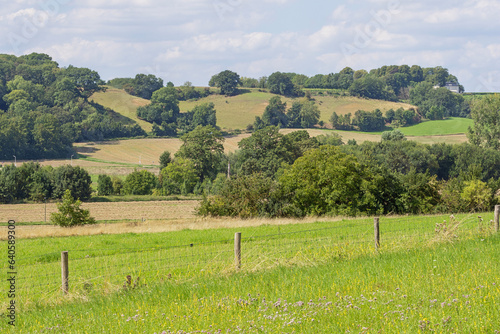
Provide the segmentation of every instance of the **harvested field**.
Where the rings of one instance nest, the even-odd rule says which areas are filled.
[[[139,202],[120,202],[98,203],[83,203],[82,208],[89,210],[91,215],[98,221],[123,220],[135,220],[139,221],[146,220],[153,220],[186,219],[195,217],[194,211],[199,202],[195,200],[187,200],[183,201],[161,201]],[[29,222],[45,222],[45,205],[43,204],[24,204],[2,205],[2,210],[0,214],[0,221],[5,222],[11,219],[24,223]],[[58,211],[56,203],[46,203],[47,222],[50,220],[50,213]]]
[[[341,220],[341,218],[321,218],[311,217],[303,219],[288,219],[284,218],[276,219],[261,219],[217,218],[209,218],[195,217],[193,214],[191,218],[175,218],[141,221],[141,220],[117,223],[104,223],[68,228],[50,225],[24,225],[16,227],[16,237],[20,239],[54,237],[61,237],[110,234],[139,233],[154,233],[178,231],[187,229],[194,230],[201,230],[223,228],[232,228],[255,227],[265,225],[271,225],[306,224],[321,221],[334,221]],[[0,240],[5,240],[6,233],[0,234]],[[0,227],[0,231],[8,227]]]
[[[464,134],[458,134],[454,135],[445,135],[423,136],[407,136],[408,140],[410,140],[425,144],[430,144],[430,145],[438,143],[455,144],[459,144],[463,143],[468,142],[468,137]]]

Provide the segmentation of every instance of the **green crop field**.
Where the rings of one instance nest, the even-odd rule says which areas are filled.
[[[474,123],[472,119],[452,117],[444,120],[432,121],[425,121],[419,124],[409,127],[404,127],[399,129],[406,135],[409,136],[434,136],[439,135],[441,136],[446,135],[465,134],[468,132],[468,128],[474,126]]]
[[[277,226],[247,227],[206,230],[186,230],[170,233],[106,235],[81,237],[22,239],[17,244],[17,315],[15,330],[8,326],[6,313],[0,316],[0,331],[7,332],[41,333],[49,331],[57,333],[227,333],[234,332],[257,333],[377,333],[415,333],[429,331],[447,333],[494,333],[500,329],[500,283],[498,273],[500,269],[499,236],[492,231],[491,213],[482,213],[482,219],[471,215],[462,215],[452,218],[444,216],[388,217],[380,219],[381,242],[378,252],[374,247],[372,218],[366,218]],[[61,294],[60,253],[63,249],[69,251],[69,295]],[[242,232],[241,268],[237,269],[234,262],[233,237],[235,232]],[[1,309],[5,312],[8,301],[1,299]]]

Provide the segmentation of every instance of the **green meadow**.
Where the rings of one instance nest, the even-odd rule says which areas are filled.
[[[395,217],[380,218],[381,243],[377,252],[374,245],[373,218],[346,219],[326,222],[232,229],[188,230],[167,233],[107,235],[80,237],[24,239],[18,242],[18,311],[15,329],[10,328],[4,313],[0,318],[0,330],[27,333],[220,333],[406,333],[432,332],[451,333],[494,333],[500,329],[500,276],[500,237],[492,231],[491,212],[480,215]],[[62,295],[60,288],[60,254],[61,250],[69,250],[70,290],[68,295]],[[233,240],[235,232],[242,232],[242,265],[238,270],[234,263]]]
[[[444,120],[429,121],[425,121],[419,124],[413,126],[400,128],[401,131],[407,136],[435,136],[439,135],[441,136],[448,135],[461,134],[465,134],[468,132],[468,128],[474,125],[473,119],[463,118],[451,117]]]

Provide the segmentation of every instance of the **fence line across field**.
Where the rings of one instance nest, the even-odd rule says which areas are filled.
[[[116,249],[84,250],[71,250],[62,252],[59,274],[55,262],[25,264],[19,267],[19,272],[30,272],[28,276],[20,276],[18,280],[28,291],[43,287],[46,291],[53,291],[58,284],[62,293],[67,294],[77,286],[89,286],[99,280],[114,277],[130,277],[154,273],[163,277],[194,271],[227,270],[239,270],[253,259],[258,262],[254,265],[257,269],[261,263],[277,261],[295,256],[300,253],[318,251],[341,251],[351,247],[361,247],[365,252],[379,251],[386,244],[400,243],[404,246],[405,238],[417,236],[424,241],[436,234],[432,223],[418,224],[401,224],[402,218],[382,220],[374,217],[373,225],[368,222],[350,223],[315,229],[287,232],[282,232],[279,226],[277,233],[258,236],[252,235],[246,237],[241,233],[236,233],[234,239],[195,243],[177,246],[157,247],[143,249],[137,248],[129,248],[122,252]],[[499,233],[500,206],[495,206],[493,225],[494,232]],[[57,253],[54,252],[26,258],[31,260],[46,257],[52,260]],[[473,222],[476,218],[464,219],[464,223]],[[61,280],[57,284],[57,278],[60,274]],[[78,254],[73,259],[72,254]]]

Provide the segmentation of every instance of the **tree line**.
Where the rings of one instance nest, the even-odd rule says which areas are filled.
[[[406,140],[405,136],[398,130],[383,133],[381,142],[366,142],[358,145],[354,140],[344,145],[340,136],[334,134],[311,137],[304,129],[283,135],[277,126],[270,126],[257,130],[249,137],[241,140],[237,152],[225,154],[222,145],[224,139],[219,131],[211,126],[198,126],[195,130],[182,136],[183,145],[173,157],[167,151],[159,158],[162,166],[159,177],[147,171],[137,171],[129,175],[125,181],[129,188],[124,192],[134,194],[181,195],[196,194],[205,196],[198,211],[203,215],[226,216],[267,216],[342,215],[447,213],[490,209],[500,201],[500,150],[466,143],[462,144],[421,144]],[[108,176],[109,191],[113,190]]]
[[[421,214],[447,212],[479,211],[491,209],[500,199],[500,151],[488,148],[480,148],[467,143],[458,145],[442,144],[426,145],[406,140],[403,134],[397,130],[384,133],[380,143],[366,142],[362,144],[334,145],[322,144],[313,138],[309,138],[309,148],[294,160],[283,159],[288,154],[274,148],[279,146],[274,143],[266,147],[274,153],[271,159],[266,150],[251,153],[249,161],[240,162],[240,167],[232,177],[224,182],[217,193],[204,199],[200,208],[200,214],[219,216],[289,216],[322,215]],[[265,131],[269,135],[270,127],[256,132]],[[246,154],[237,152],[236,156]],[[250,164],[251,168],[244,168]]]

